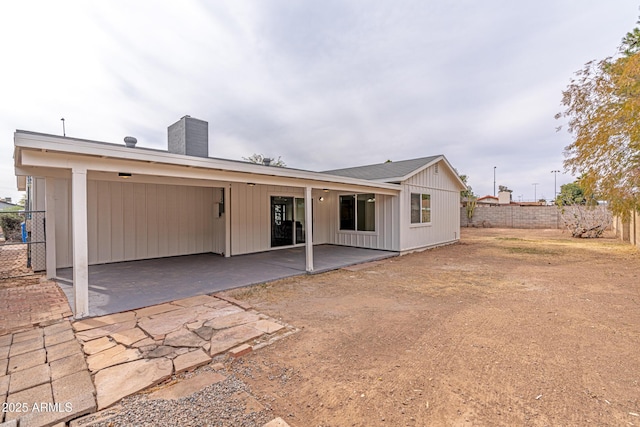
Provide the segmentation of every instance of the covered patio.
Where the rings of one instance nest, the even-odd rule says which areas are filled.
[[[89,266],[89,316],[99,316],[149,306],[196,295],[209,294],[225,290],[272,281],[298,275],[306,274],[305,247],[296,247],[231,257],[225,257],[214,254],[202,254],[115,263]],[[398,256],[397,252],[333,245],[314,245],[314,273],[325,272],[356,264]],[[73,268],[65,268],[57,270],[57,281],[69,300],[70,305],[74,307]]]

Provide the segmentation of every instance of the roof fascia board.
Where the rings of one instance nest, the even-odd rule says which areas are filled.
[[[24,148],[29,148],[42,151],[50,151],[69,154],[65,158],[71,160],[69,155],[76,157],[80,155],[161,164],[172,166],[223,170],[254,175],[273,176],[316,181],[321,182],[346,184],[392,190],[397,190],[398,185],[344,177],[340,177],[316,172],[259,165],[209,158],[199,158],[152,150],[146,151],[130,148],[77,140],[69,140],[68,138],[26,133],[16,131],[14,139],[16,147],[16,164],[24,161]],[[47,165],[51,167],[71,167],[63,163],[62,165]],[[51,156],[53,152],[46,155]]]
[[[327,188],[343,191],[368,192],[374,191],[379,194],[396,195],[400,192],[401,186],[394,184],[385,184],[359,180],[347,180],[343,182],[327,180],[316,180],[314,175],[294,176],[261,175],[250,172],[234,171],[219,169],[185,166],[173,164],[144,162],[144,161],[110,158],[102,158],[94,156],[66,154],[55,152],[47,152],[21,149],[21,167],[35,167],[59,169],[67,169],[80,168],[90,171],[109,172],[113,173],[124,172],[136,174],[163,176],[174,178],[201,179],[212,181],[239,182],[270,185]]]

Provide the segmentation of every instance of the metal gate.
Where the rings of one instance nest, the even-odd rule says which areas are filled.
[[[26,276],[31,275],[46,269],[45,217],[45,211],[17,211],[9,212],[0,212],[0,279]]]

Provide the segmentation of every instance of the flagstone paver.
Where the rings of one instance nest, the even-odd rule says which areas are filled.
[[[178,373],[194,369],[200,366],[207,364],[211,361],[211,357],[202,349],[198,349],[178,356],[173,360],[174,369],[175,373]]]
[[[100,352],[115,346],[117,344],[112,340],[106,336],[97,339],[88,341],[83,343],[83,350],[85,354],[90,355]]]
[[[263,427],[290,427],[289,424],[284,421],[281,417],[278,417],[264,425]]]
[[[108,324],[102,324],[102,325],[92,329],[85,329],[79,332],[76,332],[76,337],[84,341],[88,341],[94,339],[100,338],[106,336],[125,330],[132,329],[136,324],[136,320],[131,320],[120,323]]]
[[[176,348],[162,345],[157,347],[146,354],[146,358],[155,358],[164,357],[173,358],[177,356],[176,352]]]
[[[92,355],[87,358],[87,365],[92,372],[96,372],[102,369],[112,366],[139,359],[142,357],[141,353],[136,349],[131,349],[119,344],[116,346],[99,353]]]
[[[71,404],[72,412],[14,414],[4,420],[20,419],[21,425],[54,425],[111,405],[123,397],[158,383],[175,374],[190,370],[211,362],[211,357],[234,348],[234,355],[239,356],[254,345],[262,345],[284,334],[273,335],[285,327],[267,316],[252,311],[248,312],[233,301],[226,301],[216,297],[205,295],[184,299],[128,312],[71,322],[65,319],[45,321],[38,327],[0,336],[0,401],[17,402],[21,398],[33,403]],[[176,386],[174,393],[188,393]]]
[[[201,338],[199,335],[184,328],[167,334],[164,340],[164,345],[175,347],[202,347],[207,341]]]
[[[149,337],[139,328],[135,327],[135,328],[117,332],[110,335],[112,339],[121,344],[128,346]]]
[[[197,312],[190,308],[181,308],[181,309],[143,318],[138,322],[138,326],[142,329],[154,339],[163,339],[166,335],[183,327],[184,324],[192,322],[197,319]]]
[[[73,327],[76,332],[80,332],[91,329],[96,329],[104,326],[125,323],[135,320],[135,312],[124,312],[98,317],[80,320],[73,323]]]
[[[274,333],[284,328],[284,326],[278,323],[268,320],[258,320],[255,324],[251,324],[251,326],[265,333],[270,333],[268,334]]]
[[[138,319],[145,317],[149,317],[154,315],[176,310],[180,309],[181,307],[169,303],[160,304],[135,310],[135,314]]]
[[[102,409],[109,406],[127,396],[156,384],[170,377],[173,371],[173,364],[170,359],[162,358],[155,359],[142,359],[111,367],[102,370],[96,374],[94,378],[97,394],[97,401],[98,409]]]
[[[228,329],[222,330],[213,335],[210,342],[211,346],[209,352],[211,356],[214,356],[253,339],[257,338],[264,333],[256,329],[246,325],[239,325]]]
[[[220,317],[208,321],[203,325],[217,329],[224,329],[239,325],[245,324],[253,322],[260,320],[257,314],[248,312],[242,312],[231,314],[226,316]]]
[[[211,385],[226,380],[225,376],[215,372],[201,372],[199,375],[188,378],[149,394],[149,399],[154,400],[160,399],[167,400],[175,400],[187,397]]]

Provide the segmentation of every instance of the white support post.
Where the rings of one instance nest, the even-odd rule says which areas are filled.
[[[72,229],[73,251],[73,281],[75,313],[75,318],[81,318],[86,317],[89,313],[88,288],[88,237],[87,214],[87,173],[86,169],[82,169],[72,168]]]
[[[231,257],[231,194],[231,184],[226,184],[224,188],[224,204],[225,226],[225,244],[224,257]]]
[[[45,230],[46,264],[46,277],[49,279],[54,279],[57,275],[56,262],[56,238],[55,227],[56,223],[55,214],[55,179],[51,177],[46,177],[45,182]]]
[[[312,189],[309,185],[305,189],[305,232],[306,266],[306,271],[310,273],[314,271],[313,254],[313,223],[312,212],[313,206]]]

